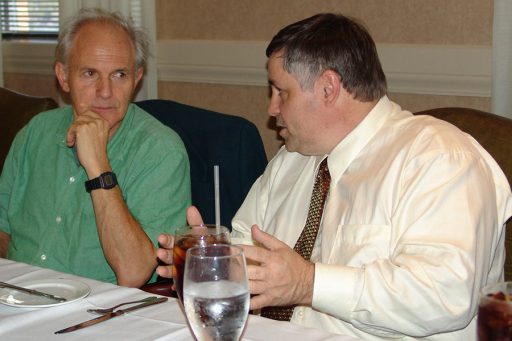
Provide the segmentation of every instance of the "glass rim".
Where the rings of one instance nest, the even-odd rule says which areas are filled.
[[[512,304],[512,299],[511,301],[499,299],[489,295],[496,293],[500,291],[504,293],[507,296],[512,296],[512,281],[501,281],[499,282],[489,283],[483,287],[480,291],[480,300],[484,299],[488,301],[497,301],[508,304]]]
[[[188,254],[191,257],[202,259],[206,258],[217,259],[228,258],[241,255],[245,258],[243,248],[237,245],[217,243],[213,243],[215,244],[210,244],[202,246],[196,245],[187,249],[186,254],[186,258],[188,258]],[[195,250],[216,249],[220,249],[223,248],[227,248],[236,250],[238,252],[227,255],[216,255],[196,254],[192,254]]]
[[[223,225],[207,224],[199,224],[197,225],[188,225],[179,227],[174,231],[173,235],[175,236],[179,235],[179,232],[192,231],[209,231],[218,230],[218,231],[217,235],[225,232],[230,232],[228,228],[227,227]],[[209,234],[212,235],[214,234]]]

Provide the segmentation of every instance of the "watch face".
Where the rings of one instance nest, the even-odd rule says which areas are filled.
[[[106,187],[115,186],[115,183],[111,173],[108,173],[110,174],[106,174],[103,178],[103,182],[102,187]]]
[[[100,175],[99,179],[100,181],[101,188],[108,189],[110,189],[116,186],[117,185],[117,181],[114,173],[110,172],[108,172]]]

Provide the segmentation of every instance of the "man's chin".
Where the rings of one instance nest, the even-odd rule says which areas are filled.
[[[304,156],[321,155],[323,155],[320,153],[312,153],[311,151],[305,150],[298,145],[299,144],[290,143],[290,141],[286,139],[284,145],[287,151],[291,153],[298,153]]]
[[[297,150],[296,146],[295,146],[291,143],[290,142],[285,140],[284,144],[287,151],[290,152],[297,152]]]

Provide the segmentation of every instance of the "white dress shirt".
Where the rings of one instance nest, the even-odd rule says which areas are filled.
[[[512,214],[512,197],[507,179],[495,161],[473,138],[446,122],[427,116],[415,116],[399,107],[385,96],[356,128],[337,145],[329,155],[328,164],[332,180],[321,225],[311,260],[316,264],[312,307],[296,306],[291,322],[375,341],[387,337],[408,340],[428,336],[427,340],[476,340],[476,317],[479,290],[484,284],[503,280],[505,222]],[[270,163],[264,173],[255,183],[233,221],[233,242],[251,243],[250,227],[253,223],[293,247],[305,224],[316,171],[324,156],[304,156],[298,153],[289,153],[283,147]]]

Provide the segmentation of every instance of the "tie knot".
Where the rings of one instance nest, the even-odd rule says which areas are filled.
[[[318,173],[317,177],[321,178],[324,181],[329,181],[330,179],[330,175],[328,167],[327,158],[325,158],[320,164]]]

